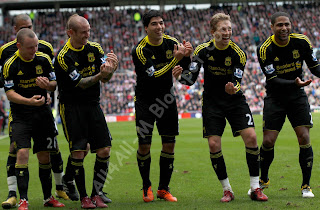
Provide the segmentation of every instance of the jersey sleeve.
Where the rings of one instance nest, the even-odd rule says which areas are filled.
[[[236,45],[234,46],[235,52],[235,59],[234,57],[235,62],[233,70],[232,78],[232,82],[237,89],[236,93],[238,93],[241,89],[241,83],[244,72],[245,67],[247,59],[246,53],[237,46]]]
[[[304,48],[303,52],[305,52],[304,57],[304,59],[307,65],[311,72],[311,73],[320,78],[320,66],[318,60],[313,52],[313,48],[311,44],[311,43],[307,37],[305,37],[305,41]]]
[[[257,50],[257,54],[259,63],[262,71],[266,77],[266,81],[268,81],[273,79],[277,77],[275,69],[273,65],[273,63],[271,59],[270,58],[270,53],[267,49],[260,47],[258,47]]]
[[[200,69],[201,67],[204,62],[204,54],[205,48],[201,47],[201,45],[197,46],[193,54],[191,63],[189,64],[187,68],[182,68],[184,69],[181,75],[181,79],[178,81],[181,83],[190,86],[194,84],[200,72]]]
[[[15,75],[14,71],[16,71],[11,67],[12,62],[9,58],[4,64],[3,66],[3,70],[1,74],[3,75],[3,79],[5,92],[12,90],[16,89],[15,88],[14,75]]]
[[[82,78],[82,77],[79,71],[72,60],[71,57],[66,55],[67,54],[59,53],[55,60],[55,65],[57,65],[57,68],[61,69],[67,76],[66,77],[70,84],[75,87],[78,85]]]
[[[46,73],[47,72],[46,76],[48,77],[49,81],[56,81],[56,77],[54,69],[51,58],[47,55],[45,55],[44,58],[45,68],[47,69]]]

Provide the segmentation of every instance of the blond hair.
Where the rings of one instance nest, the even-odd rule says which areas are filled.
[[[213,15],[210,21],[210,26],[211,30],[212,30],[216,31],[218,22],[222,21],[227,20],[231,22],[231,20],[230,16],[225,14],[226,13],[215,13],[217,14]]]

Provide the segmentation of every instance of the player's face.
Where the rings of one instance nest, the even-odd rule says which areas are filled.
[[[24,41],[23,39],[23,43],[18,43],[17,46],[19,50],[19,53],[20,55],[23,59],[28,61],[33,59],[35,56],[35,54],[38,49],[38,38],[36,37],[32,38],[28,37],[25,37]]]
[[[89,23],[86,21],[82,21],[79,25],[78,29],[77,30],[72,32],[71,36],[72,42],[73,47],[77,48],[81,48],[82,46],[86,45],[90,36],[90,28],[91,30]]]
[[[149,25],[146,27],[145,28],[147,34],[150,41],[155,44],[160,44],[158,43],[162,41],[162,39],[165,28],[164,22],[162,18],[160,17],[155,17],[151,18]]]
[[[216,26],[216,30],[212,30],[211,32],[214,36],[216,45],[220,48],[222,48],[226,47],[231,39],[232,33],[232,29],[231,22],[228,20],[222,20],[224,21],[219,21]]]
[[[18,21],[14,27],[16,33],[20,30],[24,28],[28,28],[32,30],[32,24],[31,20],[22,20]]]
[[[291,23],[288,17],[282,16],[275,18],[275,22],[272,26],[271,24],[271,28],[273,32],[275,39],[278,44],[285,44],[287,43],[289,38],[288,39],[290,32],[291,34]]]

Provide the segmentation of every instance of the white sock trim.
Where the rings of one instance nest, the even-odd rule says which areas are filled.
[[[15,191],[16,193],[17,189],[17,180],[16,176],[9,176],[11,177],[7,177],[7,182],[9,191]]]
[[[254,189],[260,188],[259,181],[259,176],[250,176],[250,184],[251,190],[256,190]]]
[[[58,185],[62,185],[62,178],[64,174],[64,172],[60,172],[62,173],[54,173],[55,184]]]

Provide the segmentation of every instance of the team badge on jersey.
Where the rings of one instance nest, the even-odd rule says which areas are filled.
[[[80,76],[80,72],[79,74],[76,70],[74,70],[69,74],[70,78],[74,81],[77,80]]]
[[[298,59],[300,56],[299,51],[297,50],[293,50],[292,53],[293,53],[293,57],[294,59]]]
[[[153,76],[153,75],[155,71],[155,70],[154,66],[149,67],[146,71],[146,73],[147,73],[149,77]]]
[[[241,69],[237,68],[236,67],[234,74],[234,76],[241,79],[243,75],[243,71]]]
[[[95,60],[94,53],[88,53],[87,57],[88,55],[88,61],[90,62],[94,62]]]
[[[173,54],[172,50],[167,50],[166,53],[166,58],[169,59],[173,58]]]
[[[226,57],[225,60],[225,65],[227,66],[231,66],[231,57]]]
[[[34,68],[36,68],[36,74],[42,74],[43,72],[42,66],[40,65],[38,65]]]
[[[273,64],[271,64],[269,65],[265,67],[264,67],[266,74],[272,74],[275,70],[273,66]]]

